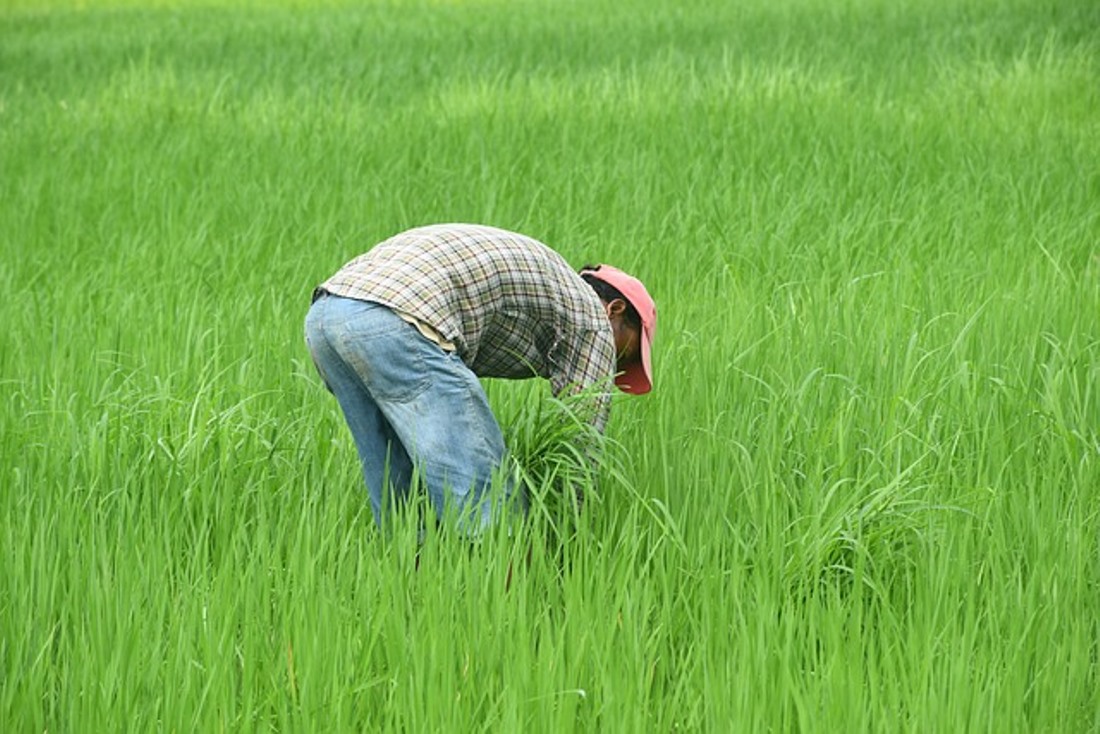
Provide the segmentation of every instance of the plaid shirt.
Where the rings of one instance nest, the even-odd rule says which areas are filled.
[[[600,299],[561,256],[542,243],[522,235],[490,227],[464,224],[448,224],[423,227],[400,233],[352,260],[319,287],[338,296],[377,302],[422,320],[455,344],[459,355],[475,374],[485,377],[522,378],[537,376],[549,379],[555,396],[570,387],[583,388],[603,382],[609,390],[598,390],[591,422],[603,432],[609,415],[611,379],[617,369],[613,333]]]

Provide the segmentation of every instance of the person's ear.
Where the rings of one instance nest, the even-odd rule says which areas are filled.
[[[621,316],[625,311],[625,303],[622,299],[616,298],[607,304],[607,313],[609,317],[614,316]]]

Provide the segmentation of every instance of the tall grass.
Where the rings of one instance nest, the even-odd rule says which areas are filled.
[[[1098,12],[1089,2],[806,0],[734,3],[488,2],[16,2],[0,10],[0,386],[0,719],[5,730],[957,731],[1086,731],[1100,729],[1100,328]],[[400,229],[432,221],[477,221],[527,232],[576,263],[610,261],[641,276],[661,309],[653,394],[615,399],[605,471],[588,477],[573,425],[539,383],[487,384],[533,501],[529,519],[472,545],[444,531],[419,539],[415,515],[386,535],[374,529],[342,416],[314,374],[300,336],[310,288],[353,255]],[[562,489],[573,484],[591,499],[578,509]]]

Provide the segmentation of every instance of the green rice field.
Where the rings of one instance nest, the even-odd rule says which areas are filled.
[[[378,731],[429,732],[1100,732],[1100,6],[1090,0],[375,0],[86,0],[2,0],[0,10],[0,730],[7,732]],[[551,245],[575,265],[606,261],[639,275],[659,305],[653,393],[615,397],[602,475],[586,479],[589,502],[571,517],[557,490],[574,467],[563,414],[544,381],[485,382],[532,492],[531,515],[472,544],[445,529],[419,537],[413,513],[386,535],[374,528],[348,428],[313,368],[301,334],[312,287],[372,244],[410,226],[473,221],[523,232]]]

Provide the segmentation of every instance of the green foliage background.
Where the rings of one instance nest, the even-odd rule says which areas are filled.
[[[813,731],[1079,731],[1100,729],[1100,168],[1099,9],[1077,0],[639,2],[16,2],[0,7],[0,383],[0,718],[8,730]],[[352,256],[399,229],[434,221],[477,221],[527,232],[577,263],[609,261],[640,275],[660,304],[654,394],[617,400],[609,435],[623,447],[623,473],[607,475],[565,548],[544,553],[538,524],[469,548],[445,534],[428,536],[416,571],[414,526],[383,539],[372,527],[346,427],[310,367],[300,327],[312,286]],[[545,385],[489,384],[499,415],[521,436]]]

